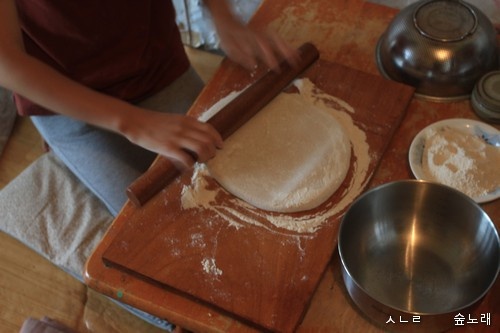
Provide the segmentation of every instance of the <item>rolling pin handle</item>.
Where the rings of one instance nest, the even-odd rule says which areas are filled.
[[[180,174],[180,170],[168,159],[162,156],[159,156],[153,165],[142,175],[129,186],[126,191],[127,196],[132,203],[137,207],[140,207],[155,195],[158,193],[167,185]]]

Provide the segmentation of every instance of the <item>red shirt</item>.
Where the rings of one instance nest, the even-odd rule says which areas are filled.
[[[100,92],[131,102],[136,102],[157,92],[169,84],[186,71],[189,65],[175,20],[175,10],[171,0],[17,0],[17,6],[21,24],[26,52],[54,68],[66,76]],[[20,114],[25,115],[51,114],[51,112],[16,94],[16,103]]]

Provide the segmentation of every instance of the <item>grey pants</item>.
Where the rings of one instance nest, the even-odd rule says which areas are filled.
[[[52,116],[33,116],[32,121],[50,148],[64,163],[108,208],[115,217],[126,201],[126,188],[148,168],[157,155],[152,152],[130,143],[125,137],[87,124],[62,115]],[[191,67],[186,73],[162,91],[138,104],[142,107],[161,112],[172,112],[183,114],[187,112],[203,87],[203,82],[195,71]]]

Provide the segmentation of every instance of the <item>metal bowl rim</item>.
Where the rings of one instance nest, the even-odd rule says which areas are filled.
[[[484,24],[488,25],[488,22],[493,26],[491,21],[484,12],[466,1],[458,0],[458,2],[474,14],[476,23],[473,33],[460,40],[450,42],[437,39],[433,39],[421,33],[415,25],[413,17],[418,10],[429,3],[434,2],[439,0],[421,0],[420,2],[416,2],[405,7],[395,16],[378,40],[375,52],[376,67],[384,78],[415,87],[415,97],[425,101],[436,102],[455,102],[469,99],[472,93],[473,86],[480,78],[475,76],[470,78],[471,89],[462,86],[456,91],[435,95],[429,89],[424,93],[421,92],[419,87],[410,83],[402,79],[398,80],[392,77],[382,63],[382,59],[386,58],[391,59],[392,55],[382,51],[381,43],[387,36],[393,27],[396,18],[402,19],[406,17],[406,21],[402,22],[405,26],[415,30],[415,33],[429,40],[440,44],[455,45],[462,42],[470,37],[474,38],[474,35],[480,30],[489,35],[489,29],[480,29]],[[429,81],[425,78],[420,79],[417,75],[409,75],[417,80],[423,80],[433,85],[434,91],[440,91],[440,88],[445,88],[456,83],[437,82]],[[499,65],[500,50],[497,46],[492,52],[496,53],[487,56],[493,57],[497,59],[495,65],[491,64],[490,70],[497,70]],[[395,72],[399,73],[405,69],[395,66]],[[498,35],[495,33],[495,40]]]
[[[352,207],[357,203],[374,192],[384,188],[400,184],[417,183],[440,187],[451,191],[460,196],[478,209],[487,217],[488,223],[493,231],[497,243],[500,248],[500,238],[496,227],[491,219],[481,207],[481,206],[469,197],[461,192],[451,187],[434,182],[424,180],[410,179],[406,179],[404,180],[398,180],[383,184],[370,189],[357,198],[351,205],[342,218],[339,229],[337,240],[337,247],[343,271],[348,275],[357,288],[374,300],[382,304],[387,307],[406,314],[424,316],[444,315],[461,311],[474,305],[486,295],[496,281],[500,272],[500,259],[493,278],[483,292],[470,302],[459,307],[443,312],[432,312],[434,313],[410,311],[387,304],[380,301],[365,289],[352,275],[346,264],[341,245],[341,239],[342,231],[344,227],[347,214]]]
[[[450,103],[469,99],[472,93],[467,93],[459,94],[448,96],[438,96],[425,94],[418,92],[419,88],[411,85],[409,83],[397,80],[391,77],[387,72],[384,67],[382,63],[381,47],[382,41],[386,34],[383,34],[379,39],[376,45],[375,58],[377,68],[382,76],[383,78],[404,84],[412,87],[415,89],[414,96],[419,99],[426,101],[435,102],[441,102],[445,103],[448,102]]]

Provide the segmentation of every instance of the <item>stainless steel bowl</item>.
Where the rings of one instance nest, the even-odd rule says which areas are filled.
[[[498,68],[499,59],[495,28],[487,16],[476,7],[461,0],[423,0],[403,8],[394,18],[387,29],[378,41],[376,49],[376,60],[379,71],[387,78],[413,86],[416,90],[416,95],[422,98],[435,101],[450,101],[464,99],[469,97],[477,81],[487,72]]]
[[[365,193],[352,204],[341,222],[338,240],[338,248],[342,265],[344,282],[352,299],[367,316],[388,330],[409,332],[413,331],[438,332],[454,326],[454,317],[459,313],[466,316],[474,306],[478,304],[496,280],[500,269],[500,240],[494,224],[478,204],[462,193],[444,185],[416,180],[403,180],[379,186]],[[387,323],[391,317],[395,324]],[[418,317],[418,323],[411,323]]]

